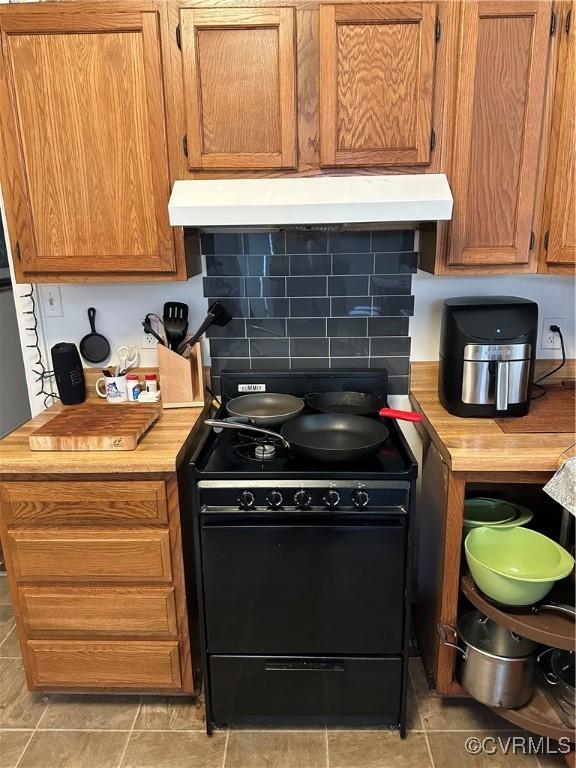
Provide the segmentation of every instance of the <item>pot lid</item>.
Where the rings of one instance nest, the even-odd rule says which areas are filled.
[[[458,633],[465,643],[478,650],[496,656],[512,658],[527,656],[534,652],[537,647],[535,642],[517,635],[496,622],[489,619],[476,609],[462,615],[458,621]]]

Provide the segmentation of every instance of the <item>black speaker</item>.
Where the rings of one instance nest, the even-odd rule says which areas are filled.
[[[86,387],[83,369],[78,349],[74,343],[61,342],[51,347],[51,355],[57,388],[62,404],[67,405],[78,404],[84,402],[86,398]]]

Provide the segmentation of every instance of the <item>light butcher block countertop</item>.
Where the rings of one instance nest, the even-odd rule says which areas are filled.
[[[144,436],[134,451],[32,451],[29,447],[28,437],[32,432],[62,410],[63,406],[57,404],[38,415],[0,441],[0,476],[11,474],[97,474],[174,473],[181,458],[190,446],[196,431],[202,422],[203,408],[179,408],[162,410],[161,416]],[[116,407],[102,403],[103,409]]]
[[[438,386],[438,362],[417,362],[412,364],[410,399],[414,408],[422,414],[424,419],[420,426],[430,437],[450,469],[455,472],[479,473],[514,472],[526,473],[537,472],[554,472],[564,459],[572,455],[576,436],[574,431],[560,433],[553,430],[560,420],[566,421],[565,408],[561,415],[559,407],[558,419],[550,418],[550,432],[505,433],[494,419],[474,418],[459,418],[448,413],[439,402],[437,390]],[[569,361],[560,374],[560,380],[574,380],[574,361]],[[555,361],[538,361],[537,366],[537,376],[552,365]],[[549,400],[547,406],[561,395],[552,386],[545,397]],[[545,383],[559,384],[559,378],[552,378]],[[574,428],[574,412],[568,415]]]

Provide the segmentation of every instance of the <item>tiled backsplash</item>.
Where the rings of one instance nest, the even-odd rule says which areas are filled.
[[[404,395],[408,390],[410,340],[408,333],[408,317],[413,314],[414,298],[411,294],[412,275],[417,270],[417,254],[414,250],[413,230],[361,231],[327,231],[301,229],[288,231],[203,233],[201,241],[206,263],[204,294],[209,301],[220,300],[232,314],[233,320],[223,328],[213,327],[209,332],[213,375],[217,376],[224,368],[237,370],[351,368],[387,368],[391,379],[391,393]]]

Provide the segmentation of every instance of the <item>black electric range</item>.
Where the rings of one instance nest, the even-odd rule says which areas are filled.
[[[207,430],[190,464],[196,562],[206,695],[207,729],[234,724],[286,726],[363,726],[399,729],[404,735],[409,633],[409,599],[413,530],[412,512],[417,464],[397,423],[388,420],[390,436],[378,452],[354,464],[325,463],[298,457],[274,439],[245,432]],[[221,419],[228,399],[254,391],[281,392],[303,397],[312,392],[357,390],[387,398],[387,372],[352,371],[223,373]]]

